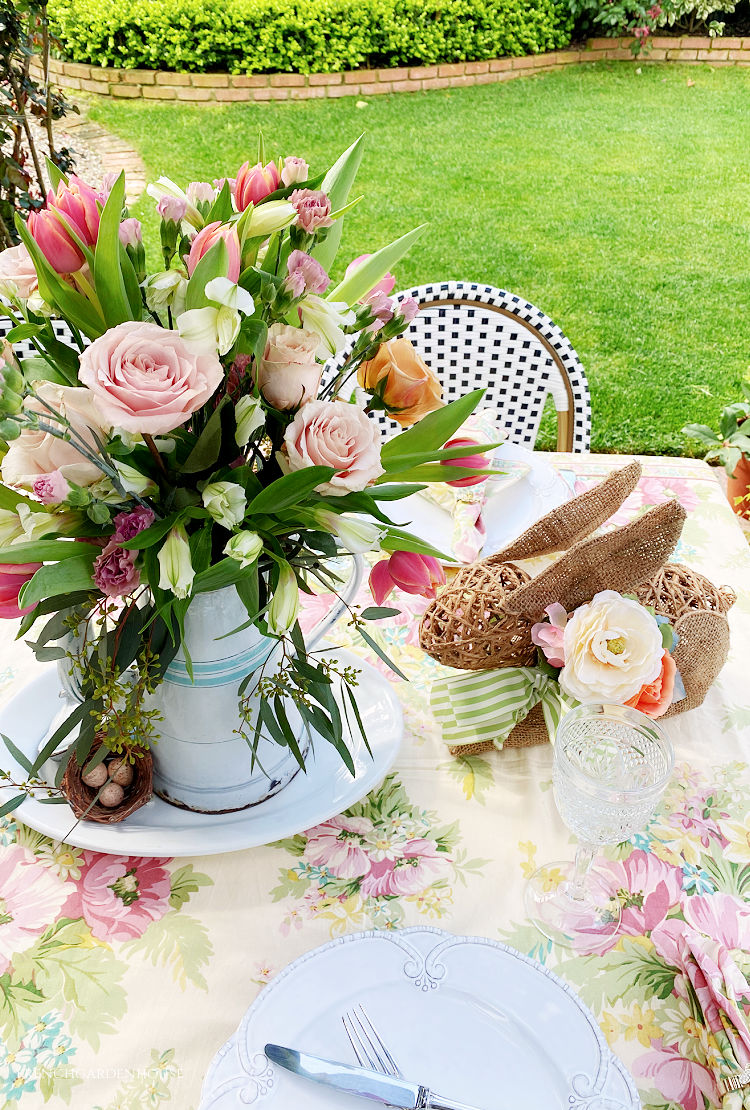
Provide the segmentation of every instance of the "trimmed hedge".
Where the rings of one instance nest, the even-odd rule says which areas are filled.
[[[295,0],[49,0],[50,24],[66,60],[125,68],[146,68],[188,72],[228,72],[234,74],[280,72],[334,72],[342,70],[485,60],[505,55],[521,56],[561,48],[571,42],[572,20],[567,0]]]

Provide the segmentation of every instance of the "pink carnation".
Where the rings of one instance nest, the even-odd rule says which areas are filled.
[[[284,159],[284,166],[281,172],[281,181],[284,186],[289,186],[306,181],[308,179],[309,169],[308,163],[299,157],[289,156]]]
[[[152,510],[144,506],[139,506],[130,512],[122,512],[113,517],[116,530],[112,538],[120,543],[128,542],[153,523],[155,516]]]
[[[409,296],[400,301],[397,308],[397,314],[403,318],[406,323],[409,323],[418,315],[420,308],[419,304],[415,298]]]
[[[333,221],[330,217],[331,207],[330,199],[324,192],[317,190],[302,189],[294,191],[288,199],[297,213],[297,224],[310,235],[320,228],[332,226]]]
[[[44,504],[60,504],[66,499],[71,487],[59,468],[49,473],[37,475],[33,480],[31,492]]]
[[[290,255],[287,264],[287,272],[286,285],[295,298],[301,297],[303,293],[308,292],[318,295],[323,294],[330,283],[330,279],[321,264],[305,252],[298,250],[293,250]]]
[[[95,559],[93,576],[95,584],[108,597],[120,597],[130,595],[140,584],[140,574],[135,565],[136,551],[127,550],[119,546],[116,540],[112,539],[107,544],[100,555]]]

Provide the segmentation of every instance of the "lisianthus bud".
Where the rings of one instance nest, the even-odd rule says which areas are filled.
[[[381,538],[387,532],[386,528],[373,522],[360,517],[343,513],[339,514],[327,509],[315,509],[314,514],[315,521],[320,527],[338,537],[343,547],[353,554],[364,553],[378,548]]]
[[[235,408],[236,430],[236,442],[241,448],[246,446],[254,432],[265,424],[265,417],[260,398],[250,395],[244,395],[237,403]]]
[[[114,464],[119,476],[121,485],[126,492],[140,496],[149,495],[157,492],[158,487],[154,481],[140,472],[134,467],[119,460],[114,460]]]
[[[178,316],[184,311],[187,285],[187,279],[177,270],[167,270],[149,276],[141,283],[145,292],[146,302],[150,310],[160,314],[165,313],[168,307],[172,309],[173,315]]]
[[[288,563],[283,563],[280,568],[278,582],[269,606],[267,617],[270,630],[277,635],[284,635],[295,623],[299,609],[299,589],[293,569]]]
[[[202,497],[204,506],[217,523],[228,529],[232,529],[241,523],[244,517],[247,504],[245,492],[238,484],[226,481],[211,482],[203,488]]]
[[[263,548],[263,542],[256,532],[244,530],[232,536],[224,548],[224,554],[240,563],[243,568],[253,564],[257,559]]]
[[[182,524],[172,528],[159,552],[157,557],[160,570],[159,588],[169,590],[179,598],[186,598],[190,594],[195,573],[192,563],[187,535]]]

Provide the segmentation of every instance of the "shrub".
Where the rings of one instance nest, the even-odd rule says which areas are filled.
[[[236,74],[259,72],[332,72],[356,68],[431,64],[535,53],[561,47],[569,43],[573,20],[566,0],[295,0],[51,0],[50,7],[55,33],[68,60],[127,68],[152,68],[187,72],[226,71]]]
[[[571,9],[578,22],[579,29],[584,32],[592,31],[616,36],[631,34],[635,37],[631,47],[635,54],[649,47],[649,37],[661,28],[666,27],[690,33],[700,30],[708,33],[713,37],[723,33],[726,24],[714,18],[717,14],[734,12],[737,0],[570,0]]]

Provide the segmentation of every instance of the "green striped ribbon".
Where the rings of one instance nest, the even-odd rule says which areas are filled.
[[[549,736],[553,740],[562,715],[575,704],[563,694],[557,681],[536,668],[522,667],[483,671],[460,672],[438,679],[432,687],[431,708],[436,719],[441,725],[444,740],[451,748],[490,741],[499,750],[515,726],[540,702]]]

